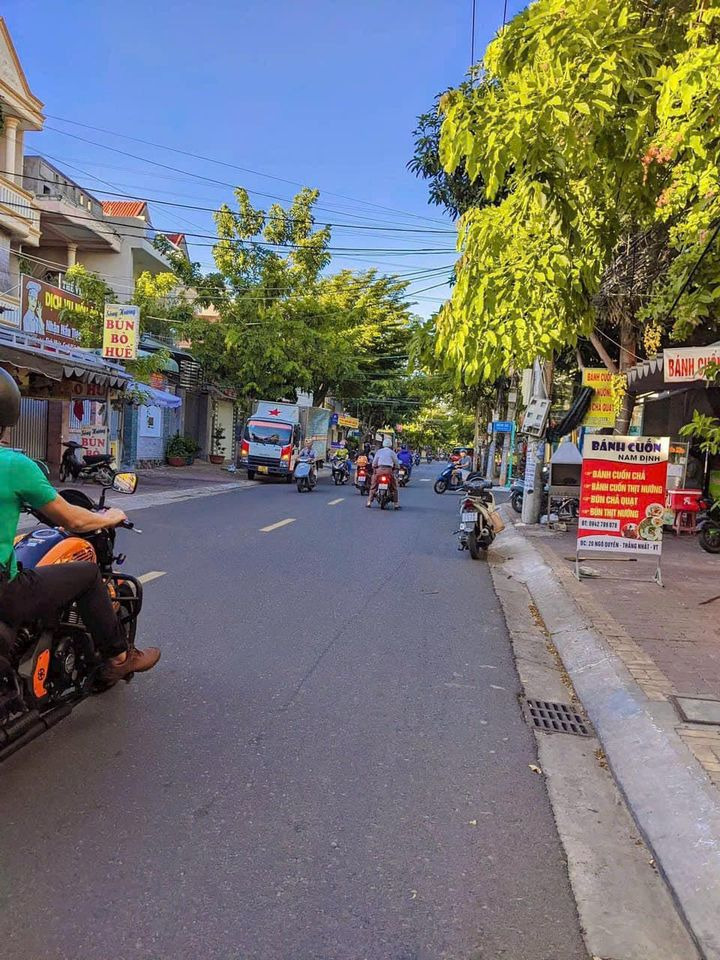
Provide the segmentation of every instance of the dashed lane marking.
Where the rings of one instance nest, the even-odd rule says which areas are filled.
[[[420,478],[420,482],[431,482],[431,479],[429,478]]]
[[[146,573],[141,575],[137,578],[143,585],[157,579],[166,575],[166,571],[150,571]]]
[[[260,532],[270,532],[289,524],[294,523],[296,518],[287,518],[285,519],[270,525],[261,528]]]
[[[344,501],[345,498],[338,498],[327,502],[329,506],[330,505],[336,505]]]

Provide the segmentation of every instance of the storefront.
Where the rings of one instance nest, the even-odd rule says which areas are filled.
[[[45,460],[52,471],[57,471],[62,454],[62,442],[72,438],[92,448],[94,452],[110,452],[114,430],[116,442],[122,430],[122,419],[112,411],[121,405],[121,398],[131,379],[123,367],[76,348],[0,326],[0,365],[14,376],[20,387],[22,397],[20,421],[4,440],[34,457]]]

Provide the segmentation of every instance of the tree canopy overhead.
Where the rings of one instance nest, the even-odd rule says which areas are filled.
[[[677,256],[657,297],[642,316],[647,323],[670,304],[716,214],[717,140],[712,104],[717,105],[718,6],[695,0],[592,0],[537,0],[511,21],[486,51],[480,83],[448,92],[440,101],[444,117],[439,155],[449,175],[462,166],[472,180],[482,180],[489,206],[470,209],[459,219],[457,281],[450,300],[438,316],[435,346],[439,360],[469,384],[492,380],[510,368],[529,366],[536,357],[548,357],[592,331],[597,319],[594,302],[622,239],[650,230],[659,219],[668,219]],[[698,304],[714,297],[711,289],[689,290],[677,313],[698,317]],[[689,198],[696,216],[686,211]]]

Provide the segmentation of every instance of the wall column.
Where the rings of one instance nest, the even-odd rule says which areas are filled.
[[[67,244],[67,268],[76,265],[77,248],[77,244]]]
[[[11,181],[16,182],[16,137],[19,120],[14,117],[6,117],[4,120],[5,144],[4,157],[4,163],[2,176]]]

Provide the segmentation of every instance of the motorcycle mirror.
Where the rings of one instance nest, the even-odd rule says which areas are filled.
[[[138,482],[138,477],[136,473],[117,473],[113,479],[112,488],[115,492],[126,494],[134,494],[137,488]]]

